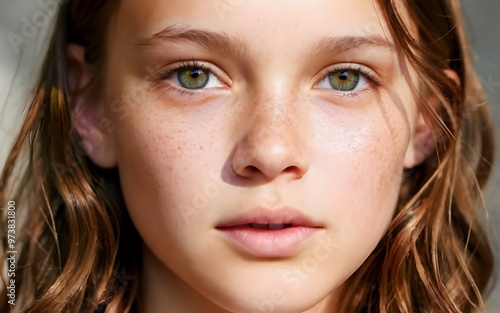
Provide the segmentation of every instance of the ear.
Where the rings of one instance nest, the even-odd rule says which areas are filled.
[[[92,76],[91,66],[85,62],[85,48],[76,44],[68,44],[67,49],[66,64],[72,124],[74,128],[81,138],[81,144],[89,158],[98,166],[104,168],[111,168],[117,165],[116,151],[113,138],[110,134],[101,130],[100,126],[105,119],[102,102],[98,95],[89,86]]]
[[[404,169],[409,169],[419,165],[424,162],[435,149],[436,141],[430,125],[426,122],[420,113],[415,127],[410,143],[405,156],[404,165]],[[434,94],[427,95],[427,102],[428,106],[434,109],[437,109],[441,103],[437,96]],[[458,85],[460,85],[460,79],[455,71],[449,69],[444,71],[446,75]]]
[[[435,139],[432,132],[431,128],[429,125],[420,114],[408,148],[405,155],[404,164],[404,169],[409,169],[414,167],[424,162],[427,158],[435,149]],[[438,103],[437,97],[433,95],[428,101],[429,105]]]

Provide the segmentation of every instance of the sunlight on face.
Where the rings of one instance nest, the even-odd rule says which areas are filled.
[[[332,312],[339,287],[364,261],[373,250],[386,230],[394,211],[401,182],[401,177],[417,114],[415,101],[402,74],[396,49],[377,6],[372,0],[258,1],[129,1],[122,3],[113,25],[109,47],[106,98],[105,114],[117,127],[111,134],[119,157],[117,162],[127,208],[144,242],[141,297],[143,312],[159,312],[169,307],[169,312]]]

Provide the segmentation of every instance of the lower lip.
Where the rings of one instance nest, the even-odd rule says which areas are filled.
[[[311,238],[320,228],[298,226],[296,227],[290,227],[278,230],[267,230],[254,228],[246,226],[234,226],[236,227],[216,228],[221,232],[232,242],[248,253],[256,257],[267,258],[285,257],[293,255],[305,241]]]

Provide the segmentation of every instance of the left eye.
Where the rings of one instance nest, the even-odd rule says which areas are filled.
[[[334,89],[335,90],[348,92],[349,91],[354,91],[359,89],[366,85],[367,83],[366,79],[363,74],[356,70],[352,69],[346,69],[342,70],[336,70],[330,73],[321,81],[317,85],[318,88]]]
[[[219,80],[210,70],[199,67],[184,67],[176,70],[173,77],[176,82],[182,87],[188,89],[198,89],[216,87],[224,86]]]

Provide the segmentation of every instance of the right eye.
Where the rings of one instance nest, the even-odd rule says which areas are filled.
[[[167,70],[165,73],[161,74],[160,80],[170,80],[175,85],[181,88],[186,89],[193,90],[210,88],[221,87],[225,85],[213,74],[213,72],[209,66],[200,64],[197,62],[184,62],[171,69]]]

